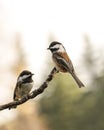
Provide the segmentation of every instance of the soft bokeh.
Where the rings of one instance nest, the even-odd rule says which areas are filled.
[[[28,69],[35,73],[34,78],[35,84],[34,89],[40,86],[50,72],[54,64],[52,62],[51,57],[51,53],[47,51],[47,47],[51,41],[56,40],[62,42],[71,58],[75,68],[77,74],[84,83],[86,87],[81,89],[80,90],[74,81],[69,74],[64,74],[60,73],[56,75],[51,83],[44,93],[40,96],[20,106],[15,110],[5,110],[0,112],[0,130],[12,130],[16,129],[25,130],[31,129],[32,130],[59,130],[63,129],[70,130],[93,130],[100,130],[104,129],[104,125],[103,122],[104,116],[103,112],[104,108],[103,101],[104,71],[103,66],[104,62],[103,58],[104,54],[104,21],[103,14],[104,10],[103,5],[104,5],[103,1],[97,0],[60,0],[43,0],[0,0],[0,67],[0,82],[1,80],[0,89],[0,105],[7,103],[13,100],[12,98],[18,74],[24,69]]]

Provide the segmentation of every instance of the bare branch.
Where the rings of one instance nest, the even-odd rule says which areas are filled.
[[[56,73],[57,73],[59,72],[55,69],[57,68],[53,68],[48,77],[42,85],[37,89],[33,91],[29,94],[27,95],[22,99],[18,101],[14,101],[0,106],[0,111],[5,109],[9,109],[10,111],[11,108],[15,108],[19,105],[23,104],[24,103],[30,99],[34,98],[38,95],[42,93],[44,93],[42,92],[46,89],[44,88],[47,88],[49,83],[53,78]]]

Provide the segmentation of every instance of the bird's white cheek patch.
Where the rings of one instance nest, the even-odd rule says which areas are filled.
[[[63,46],[58,44],[56,45],[50,48],[53,48],[51,49],[59,48],[58,51],[59,52],[65,52],[65,50]]]
[[[26,75],[19,77],[17,81],[18,82],[24,81],[22,80],[25,79],[29,77],[31,75]]]
[[[58,52],[60,52],[64,53],[65,51],[64,47],[62,46],[60,46]]]

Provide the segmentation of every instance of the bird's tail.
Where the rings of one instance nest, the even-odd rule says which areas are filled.
[[[86,87],[84,85],[80,80],[75,73],[74,71],[73,73],[71,73],[72,76],[75,80],[79,87],[79,88],[84,87]]]

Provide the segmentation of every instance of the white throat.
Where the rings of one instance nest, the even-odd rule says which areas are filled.
[[[65,48],[61,45],[60,44],[59,49],[57,52],[65,52]]]

